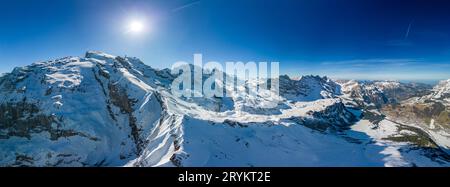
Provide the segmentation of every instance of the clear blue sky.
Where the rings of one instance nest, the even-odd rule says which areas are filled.
[[[450,2],[443,1],[385,0],[279,0],[275,1],[249,0],[145,0],[1,0],[0,5],[0,72],[9,72],[13,67],[26,65],[36,61],[68,56],[79,56],[88,50],[99,50],[118,55],[137,56],[153,67],[160,68],[169,67],[177,60],[191,61],[193,53],[202,53],[205,59],[223,62],[232,60],[249,61],[279,61],[282,73],[294,76],[309,74],[327,75],[335,78],[417,80],[450,79]],[[125,31],[131,19],[143,20],[148,30],[138,35],[131,35]]]

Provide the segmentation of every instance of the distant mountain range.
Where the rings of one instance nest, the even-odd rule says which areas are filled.
[[[0,166],[166,166],[170,167],[205,166],[420,166],[450,166],[450,80],[443,81],[434,87],[418,83],[402,83],[394,81],[373,81],[333,80],[327,77],[305,76],[295,80],[285,76],[279,76],[280,97],[269,98],[258,95],[254,96],[244,93],[228,97],[200,98],[178,98],[171,93],[170,84],[178,75],[171,74],[170,69],[156,70],[136,58],[115,56],[90,50],[84,57],[68,57],[15,68],[12,72],[0,76]],[[278,102],[277,107],[268,109],[260,106],[274,101]]]

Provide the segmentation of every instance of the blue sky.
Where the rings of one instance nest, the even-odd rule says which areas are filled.
[[[67,56],[79,56],[88,50],[99,50],[118,55],[136,56],[151,66],[158,68],[170,67],[176,60],[192,61],[194,53],[202,53],[206,61],[211,60],[222,62],[229,61],[279,61],[281,73],[296,76],[307,74],[327,75],[334,78],[365,79],[427,80],[446,79],[450,77],[450,2],[434,0],[429,1],[401,0],[290,0],[267,1],[257,0],[119,0],[4,0],[0,2],[0,72],[7,72],[16,66],[24,66],[33,62]],[[136,19],[141,20],[147,28],[146,32],[135,35],[126,32],[129,22]]]

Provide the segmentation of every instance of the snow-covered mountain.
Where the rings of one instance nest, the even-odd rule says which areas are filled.
[[[367,115],[380,111],[369,111],[357,105],[349,107],[348,102],[361,99],[365,102],[373,102],[365,99],[366,95],[373,97],[384,94],[381,88],[373,90],[354,82],[339,84],[325,77],[305,76],[298,80],[293,80],[286,76],[280,76],[280,97],[267,98],[260,95],[239,94],[221,98],[178,98],[171,93],[170,84],[178,75],[172,75],[168,69],[160,70],[153,69],[136,58],[114,56],[99,52],[90,51],[83,57],[70,57],[44,62],[35,63],[29,66],[17,68],[0,78],[0,166],[7,166],[450,166],[450,159],[444,148],[431,136],[419,128],[408,126],[383,118],[376,123]],[[272,109],[260,107],[271,102],[279,103]],[[410,141],[412,137],[421,141]]]
[[[444,80],[439,82],[439,84],[434,87],[433,88],[430,94],[423,96],[425,97],[419,98],[422,100],[429,100],[440,101],[447,105],[450,105],[450,79],[448,80]]]
[[[377,108],[380,108],[387,104],[392,104],[399,103],[404,100],[414,97],[428,94],[431,86],[425,84],[417,83],[403,83],[396,81],[368,81],[342,80],[338,80],[338,82],[342,88],[342,93],[344,94],[344,98],[356,105],[360,107],[364,107],[373,106]]]
[[[347,103],[356,107],[361,107],[374,106],[379,107],[389,102],[389,100],[382,90],[377,86],[373,84],[365,82],[355,81],[354,79],[349,81],[339,81],[342,88],[343,97],[347,102]]]

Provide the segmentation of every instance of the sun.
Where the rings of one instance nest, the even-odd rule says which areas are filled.
[[[129,33],[138,34],[143,33],[145,29],[145,25],[142,21],[138,20],[133,20],[128,23],[128,31]]]
[[[120,22],[121,28],[120,26],[121,31],[120,31],[124,36],[127,39],[133,39],[132,41],[134,42],[140,39],[149,38],[151,35],[155,30],[155,26],[154,17],[146,15],[140,15],[135,13],[135,15],[129,15],[123,18],[124,19]]]

